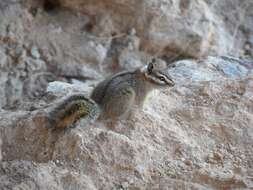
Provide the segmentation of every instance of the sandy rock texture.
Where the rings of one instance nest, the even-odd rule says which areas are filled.
[[[199,57],[211,52],[222,54],[227,53],[228,49],[229,41],[232,36],[227,34],[223,26],[223,22],[218,19],[210,10],[207,4],[203,1],[178,0],[168,1],[152,0],[146,1],[142,0],[138,1],[133,0],[129,1],[120,1],[110,0],[106,1],[100,0],[92,1],[86,0],[76,0],[72,1],[64,0],[59,0],[60,4],[64,7],[82,11],[92,16],[96,20],[90,23],[93,24],[98,22],[98,26],[91,27],[93,32],[102,34],[101,29],[105,34],[119,33],[123,33],[134,28],[141,39],[141,48],[150,53],[159,55],[178,54],[182,54],[186,56]]]
[[[235,54],[237,49],[237,53],[239,49],[240,50],[239,54],[244,54],[251,55],[252,57],[253,51],[252,53],[253,41],[253,21],[252,14],[253,2],[250,0],[236,0],[232,1],[228,0],[218,1],[214,1],[206,0],[206,1],[211,9],[215,14],[219,15],[219,17],[225,21],[224,23],[227,30],[233,36],[229,49],[232,53],[233,54]]]
[[[0,0],[0,183],[0,190],[14,189],[19,190],[60,190],[65,189],[112,190],[127,190],[208,189],[253,189],[253,72],[252,49],[253,45],[252,26],[252,2],[248,0],[239,1],[179,0],[166,1],[150,0],[146,1],[86,0],[46,0]],[[102,121],[88,124],[82,119],[76,123],[76,127],[60,131],[55,131],[48,127],[45,115],[61,98],[73,93],[82,93],[88,96],[96,84],[107,76],[119,70],[131,70],[144,64],[152,56],[157,56],[160,60],[169,63],[176,56],[183,58],[167,70],[177,84],[173,88],[152,92],[142,110],[136,109],[132,118],[127,121],[122,120],[111,130]]]

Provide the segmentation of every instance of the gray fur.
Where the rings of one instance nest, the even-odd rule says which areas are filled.
[[[130,113],[134,105],[141,107],[146,97],[149,92],[156,88],[163,87],[173,86],[174,84],[173,80],[169,76],[165,74],[166,67],[163,65],[156,65],[155,63],[151,63],[147,66],[140,68],[132,72],[125,72],[114,75],[98,84],[93,91],[91,97],[100,107],[102,112],[100,118],[106,119],[108,118],[112,118],[114,119],[124,117]],[[166,81],[161,81],[161,76],[165,77]]]

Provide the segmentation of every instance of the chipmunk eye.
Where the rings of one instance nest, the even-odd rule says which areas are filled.
[[[162,76],[158,78],[162,81],[165,81],[165,78]]]

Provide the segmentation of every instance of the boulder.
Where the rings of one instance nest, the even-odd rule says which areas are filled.
[[[175,87],[161,91],[154,91],[150,96],[143,110],[136,110],[134,115],[129,121],[120,121],[113,130],[109,128],[102,121],[87,125],[83,123],[82,119],[77,123],[75,128],[60,132],[54,132],[47,128],[45,120],[41,116],[43,109],[27,112],[22,111],[16,112],[1,111],[0,128],[2,143],[2,156],[0,186],[5,187],[27,187],[32,188],[36,186],[40,189],[88,188],[93,189],[131,189],[136,188],[143,189],[152,188],[157,189],[176,188],[190,188],[201,189],[208,188],[223,189],[244,188],[249,189],[253,187],[250,175],[252,164],[253,114],[252,108],[253,86],[252,70],[253,61],[237,59],[230,57],[210,57],[200,61],[185,60],[176,62],[174,67],[167,70],[176,82]],[[14,184],[11,177],[14,173],[18,175]],[[57,188],[54,181],[58,181]],[[40,183],[45,180],[49,183]],[[17,160],[27,160],[21,162]]]

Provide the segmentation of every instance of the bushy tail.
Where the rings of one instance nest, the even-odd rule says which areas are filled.
[[[56,128],[61,129],[59,128],[73,127],[74,124],[77,120],[82,119],[83,124],[87,124],[96,120],[100,113],[100,110],[98,105],[92,100],[80,94],[74,94],[60,101],[54,106],[53,106],[49,112],[48,116],[50,120],[50,125],[54,128]]]

